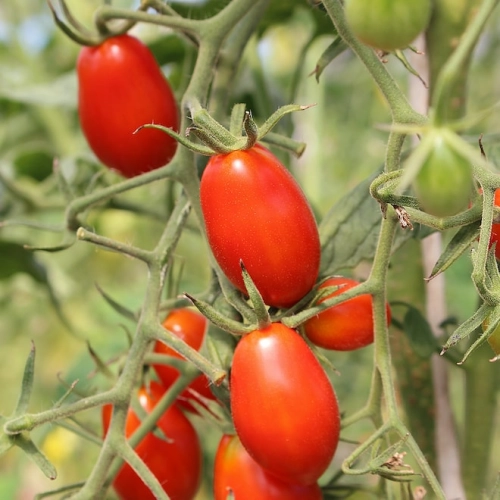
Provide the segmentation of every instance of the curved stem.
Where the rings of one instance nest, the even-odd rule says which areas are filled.
[[[344,11],[342,6],[340,0],[323,0],[323,3],[338,33],[342,38],[350,47],[364,64],[386,99],[391,109],[394,122],[401,123],[422,125],[427,122],[427,118],[414,110],[410,105],[406,97],[397,84],[373,50],[367,47],[357,40],[351,31],[345,19]]]

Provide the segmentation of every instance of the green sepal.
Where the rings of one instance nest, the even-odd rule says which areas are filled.
[[[314,105],[299,105],[289,104],[281,107],[272,114],[264,123],[259,129],[258,139],[260,140],[269,133],[272,128],[287,114],[297,111],[301,111],[305,110],[309,108]]]
[[[29,457],[49,479],[53,480],[57,478],[57,471],[50,461],[47,458],[36,446],[26,433],[21,433],[11,437],[11,439],[14,445],[22,449]]]
[[[95,283],[95,286],[97,290],[104,299],[117,313],[126,318],[136,323],[137,319],[136,314],[129,309],[122,305],[116,301],[101,288],[99,284]]]
[[[462,340],[466,338],[474,331],[481,326],[483,322],[489,315],[493,311],[493,307],[485,303],[484,302],[474,314],[458,327],[455,331],[449,338],[443,347],[441,353],[442,354]]]
[[[223,330],[235,335],[243,335],[249,333],[257,328],[257,325],[244,325],[239,322],[226,317],[223,315],[212,306],[206,302],[199,300],[188,294],[184,294],[185,297],[190,300],[197,309],[215,325]]]
[[[473,342],[464,354],[461,360],[458,364],[460,365],[464,363],[469,356],[479,347],[486,342],[491,335],[495,332],[500,323],[500,306],[492,308],[490,306],[490,313],[486,317],[488,324],[487,328],[483,331],[481,335]],[[483,319],[482,326],[486,325],[485,324]]]
[[[428,279],[428,280],[432,279],[450,267],[466,250],[470,248],[471,244],[478,239],[480,229],[481,221],[477,221],[462,227],[457,231],[437,261]]]
[[[34,343],[32,341],[32,346],[28,357],[26,361],[24,370],[21,391],[15,410],[12,417],[17,417],[27,413],[33,388],[36,351]]]
[[[317,62],[314,70],[310,75],[314,74],[317,82],[319,83],[319,79],[325,68],[338,56],[350,47],[344,41],[340,36],[335,38],[333,42],[327,47],[321,55]]]
[[[271,324],[271,320],[269,315],[268,310],[259,291],[255,285],[248,272],[244,265],[244,261],[240,260],[240,267],[242,272],[242,276],[247,292],[256,314],[259,329],[266,328]]]
[[[184,135],[179,134],[170,128],[161,125],[155,124],[144,124],[134,131],[134,135],[144,128],[148,129],[150,128],[159,130],[165,133],[171,137],[177,140],[182,145],[199,154],[207,156],[211,156],[214,154],[214,150],[206,146],[201,145],[194,142],[190,140]],[[188,132],[193,130],[195,129],[188,129]]]

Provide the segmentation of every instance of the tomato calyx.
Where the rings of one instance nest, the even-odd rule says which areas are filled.
[[[155,124],[148,124],[137,128],[136,133],[143,128],[151,128],[161,130],[195,153],[207,156],[211,156],[219,154],[228,154],[235,151],[251,149],[259,141],[269,143],[289,151],[299,158],[305,148],[305,144],[271,132],[271,130],[283,116],[292,112],[308,109],[311,105],[285,105],[274,112],[265,122],[262,126],[258,127],[252,117],[251,111],[245,110],[245,105],[240,103],[234,106],[231,116],[231,124],[229,129],[218,122],[194,99],[188,104],[192,120],[192,125],[186,129],[185,134],[180,134],[169,128]],[[190,139],[189,135],[195,135],[197,142]]]
[[[259,291],[255,285],[242,260],[240,260],[240,266],[245,287],[252,306],[251,310],[253,314],[251,319],[250,324],[244,324],[226,316],[210,304],[204,301],[198,299],[188,294],[184,294],[195,306],[205,316],[213,323],[220,328],[234,335],[244,335],[258,329],[264,329],[271,325],[271,318],[267,307]]]

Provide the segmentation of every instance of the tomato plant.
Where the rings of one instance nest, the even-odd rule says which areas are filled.
[[[135,130],[142,125],[153,123],[176,129],[178,125],[178,115],[176,101],[169,85],[149,49],[140,40],[128,35],[121,35],[107,39],[99,45],[82,48],[77,61],[78,93],[78,108],[81,127],[90,147],[103,164],[119,172],[126,177],[132,177],[165,165],[172,157],[176,149],[176,141],[161,131],[150,129],[143,129],[134,135]]]
[[[241,259],[266,303],[278,307],[289,307],[310,291],[318,275],[320,256],[319,237],[315,220],[307,201],[298,184],[272,153],[259,144],[250,149],[212,156],[202,177],[200,196],[209,244],[217,261],[232,283],[241,291],[245,291],[240,265]]]
[[[235,500],[322,500],[321,490],[317,484],[305,485],[298,485],[282,481],[266,471],[251,457],[242,445],[238,437],[234,435],[224,435],[219,444],[216,454],[214,472],[214,500],[227,500],[229,492],[233,493]]]
[[[488,338],[488,343],[496,356],[500,356],[500,326],[499,324]],[[490,319],[488,316],[482,323],[482,328],[485,332],[489,325]]]
[[[184,308],[172,310],[162,323],[165,328],[180,338],[194,349],[199,350],[203,343],[208,324],[206,318],[199,313],[190,309]],[[191,399],[196,399],[191,390],[195,391],[204,397],[214,400],[215,398],[209,387],[209,382],[206,376],[201,374],[181,393],[176,403],[186,410],[196,412],[196,410],[190,402]],[[154,364],[155,371],[164,386],[168,388],[174,383],[179,376],[178,370],[171,366],[163,364]],[[183,359],[178,353],[160,341],[156,341],[154,350],[157,353],[163,354]]]
[[[327,468],[335,452],[338,443],[340,422],[336,396],[325,372],[307,344],[297,332],[279,323],[273,323],[269,327],[251,332],[243,337],[237,345],[234,355],[230,379],[231,399],[231,409],[236,431],[244,446],[250,454],[262,467],[284,480],[301,484],[314,484]]]
[[[159,481],[168,495],[173,500],[192,500],[197,492],[201,477],[201,449],[196,431],[185,415],[174,405],[167,409],[157,422],[157,426],[165,435],[166,439],[158,437],[151,432],[138,444],[135,450]],[[146,500],[155,498],[141,479],[128,464],[124,464],[115,478],[113,484],[115,490],[122,500]],[[149,388],[142,387],[139,392],[139,402],[146,412],[150,412],[158,402],[166,390],[162,385],[152,381]],[[129,409],[126,425],[126,437],[131,436],[140,424],[140,420],[133,411]],[[104,405],[102,411],[104,434],[108,430],[112,414],[112,405]]]
[[[432,215],[442,217],[454,215],[466,209],[473,187],[472,169],[470,163],[456,152],[447,144],[440,130],[436,129],[431,132],[432,150],[422,165],[414,181],[414,188],[419,202],[423,210]]]
[[[427,25],[430,16],[431,8],[430,0],[409,1],[405,0],[372,0],[368,1],[362,0],[345,0],[345,12],[347,20],[354,34],[364,43],[375,48],[383,50],[387,52],[407,47]]]
[[[374,339],[373,314],[372,307],[373,300],[370,294],[362,294],[339,304],[324,311],[304,323],[304,332],[311,342],[323,348],[342,351],[354,350],[371,344]],[[359,284],[356,280],[338,276],[327,280],[319,287],[340,286],[337,290],[320,300],[320,303],[331,297],[341,294]],[[389,304],[387,307],[387,322],[390,323],[391,316]]]

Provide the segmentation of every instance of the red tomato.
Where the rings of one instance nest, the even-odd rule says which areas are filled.
[[[157,427],[162,430],[168,441],[149,433],[137,446],[135,450],[159,481],[171,500],[192,500],[195,496],[201,480],[201,468],[202,458],[201,449],[196,431],[185,415],[176,407],[172,405],[157,422]],[[154,496],[140,478],[128,464],[124,464],[115,478],[113,484],[115,490],[121,500],[154,500]],[[143,387],[139,392],[139,400],[142,407],[148,412],[152,410],[164,393],[166,389],[156,382],[151,382],[150,391]],[[126,436],[128,437],[140,426],[140,419],[129,409],[126,425]],[[109,427],[112,411],[112,405],[105,405],[102,412],[105,435]]]
[[[495,252],[496,259],[500,259],[500,223],[493,223],[492,226],[490,240],[490,247],[494,243],[496,243]],[[495,190],[494,203],[496,207],[500,207],[500,189]]]
[[[106,39],[101,45],[82,48],[77,61],[78,93],[78,107],[81,126],[85,136],[91,148],[102,163],[129,178],[165,165],[174,155],[176,148],[176,141],[160,131],[151,129],[144,129],[133,136],[134,131],[141,125],[153,123],[162,125],[178,130],[178,114],[175,98],[169,85],[149,49],[137,39],[128,35],[122,35]]]
[[[334,455],[338,443],[340,422],[338,405],[334,391],[322,367],[306,343],[297,332],[279,323],[273,323],[269,327],[249,333],[241,339],[235,350],[230,378],[231,408],[235,429],[245,448],[259,465],[283,480],[303,485],[314,484],[327,468]]]
[[[194,349],[199,350],[203,343],[208,324],[206,318],[199,313],[187,308],[183,308],[170,311],[162,325],[181,339]],[[189,389],[193,389],[204,397],[214,400],[216,400],[209,387],[210,382],[206,376],[202,374],[195,379],[180,395],[176,403],[188,411],[197,412],[188,400],[196,398]],[[178,370],[172,366],[161,364],[155,364],[154,367],[163,385],[168,388],[176,381],[179,376]],[[156,341],[154,352],[168,355],[182,359],[178,353],[167,346],[162,341]]]
[[[306,335],[312,343],[323,348],[342,351],[354,350],[372,344],[374,337],[372,302],[372,297],[368,294],[364,294],[327,309],[304,323],[304,330]],[[340,276],[329,279],[321,285],[319,289],[331,286],[342,286],[336,291],[319,301],[320,303],[329,298],[340,294],[359,284],[357,281]],[[387,322],[390,323],[391,317],[389,305],[387,305]]]
[[[200,195],[209,244],[217,261],[229,279],[238,289],[245,292],[240,265],[242,259],[266,304],[279,307],[290,307],[310,291],[318,275],[320,259],[320,242],[314,217],[306,199],[296,181],[272,153],[259,144],[252,148],[214,156],[210,159],[202,177]]]
[[[221,440],[215,458],[214,485],[214,500],[226,500],[229,493],[233,493],[235,500],[319,500],[323,498],[321,490],[317,483],[309,485],[298,485],[284,482],[265,471],[248,453],[242,445],[237,436],[224,435]]]

